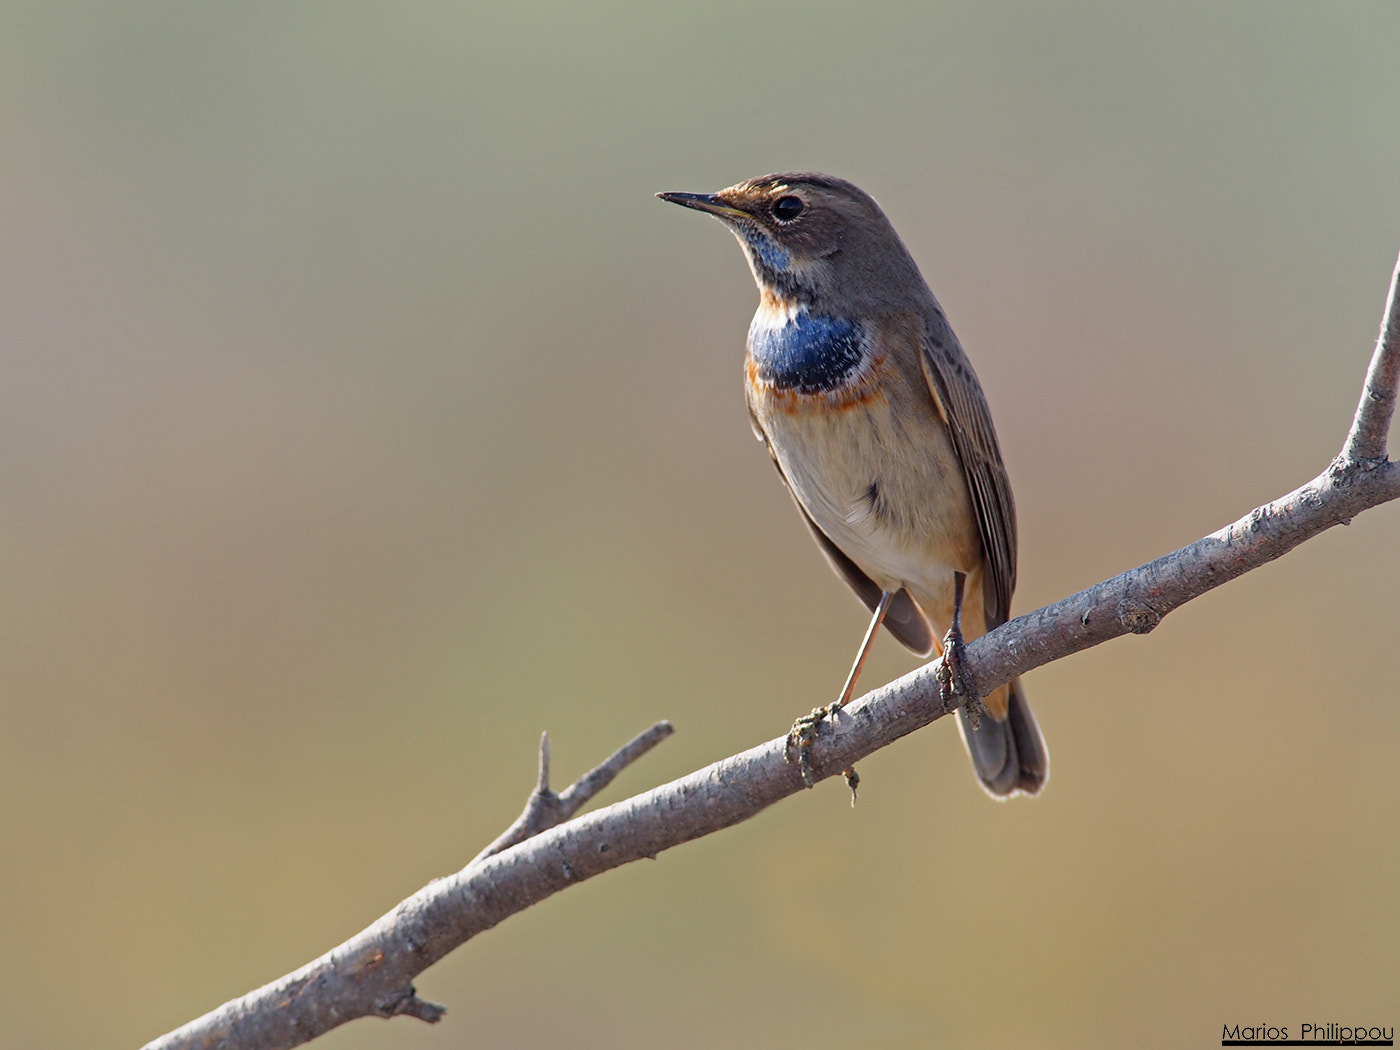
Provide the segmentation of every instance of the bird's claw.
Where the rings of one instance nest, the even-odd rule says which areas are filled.
[[[980,717],[984,710],[979,693],[967,670],[964,657],[965,649],[962,632],[955,624],[944,637],[942,658],[935,674],[940,685],[940,695],[945,708],[959,706],[964,709],[971,727],[975,732],[980,726]]]
[[[794,761],[793,755],[795,750],[797,763],[804,786],[810,788],[816,785],[816,777],[810,763],[810,752],[819,735],[821,723],[829,718],[833,718],[842,705],[837,702],[813,709],[810,713],[795,720],[787,737],[784,748],[784,760],[789,763]]]

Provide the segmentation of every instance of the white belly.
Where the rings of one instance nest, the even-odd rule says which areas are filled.
[[[941,594],[950,586],[954,571],[969,573],[981,563],[980,541],[966,482],[946,429],[934,413],[905,413],[916,418],[895,418],[889,402],[880,397],[832,409],[784,411],[771,404],[760,414],[760,424],[796,497],[822,531],[882,589],[893,590],[906,585],[913,593]]]

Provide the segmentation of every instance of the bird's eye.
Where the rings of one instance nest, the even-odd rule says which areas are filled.
[[[779,198],[772,206],[772,215],[781,222],[789,222],[798,217],[804,211],[804,202],[796,196],[789,195]]]

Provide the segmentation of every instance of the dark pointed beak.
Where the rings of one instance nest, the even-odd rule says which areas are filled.
[[[668,191],[659,193],[656,196],[663,200],[720,217],[745,217],[744,212],[728,204],[715,194],[704,194]]]

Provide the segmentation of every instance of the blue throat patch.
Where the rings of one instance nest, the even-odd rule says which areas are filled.
[[[744,229],[743,234],[765,270],[772,272],[783,273],[789,269],[791,262],[789,254],[773,240],[765,234],[754,230]]]
[[[750,328],[749,347],[760,377],[778,388],[804,394],[826,393],[839,388],[857,369],[862,359],[860,325],[847,319],[828,316],[813,316],[802,310],[780,328],[761,325],[757,316]]]

